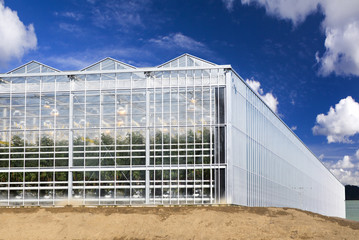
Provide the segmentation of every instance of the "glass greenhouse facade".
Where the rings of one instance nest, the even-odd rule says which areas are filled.
[[[67,204],[75,201],[81,204],[95,205],[176,204],[212,204],[225,203],[252,206],[283,206],[300,208],[323,214],[344,217],[344,188],[338,181],[272,111],[248,87],[229,65],[219,65],[185,54],[157,67],[147,68],[136,68],[113,59],[107,58],[80,71],[61,71],[33,61],[0,76],[0,206],[25,205],[50,205]]]

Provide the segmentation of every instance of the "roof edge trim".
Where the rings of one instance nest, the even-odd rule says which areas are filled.
[[[89,68],[95,66],[95,65],[100,63],[106,60],[111,60],[117,63],[123,64],[124,65],[128,67],[133,69],[137,69],[136,67],[131,65],[118,60],[110,57],[106,57],[86,67],[79,70],[80,71],[84,71]]]
[[[164,68],[150,67],[131,69],[111,70],[107,70],[85,71],[64,71],[48,73],[18,73],[11,75],[13,74],[7,75],[9,74],[0,74],[0,77],[25,77],[30,76],[28,77],[37,76],[47,76],[68,75],[77,75],[96,74],[100,74],[113,73],[140,72],[144,72],[171,71],[191,70],[220,69],[232,69],[231,65],[215,65],[213,66],[206,66],[184,67],[178,68],[179,67]]]
[[[185,56],[191,57],[203,62],[204,62],[211,65],[215,66],[218,65],[214,63],[203,59],[187,53],[185,53],[168,61],[157,66],[155,67],[160,68],[165,65],[176,60]]]
[[[35,60],[32,60],[24,64],[9,71],[4,74],[10,74],[15,71],[32,63],[34,63],[44,66],[53,70],[56,72],[60,72],[62,71],[55,68],[42,63]]]

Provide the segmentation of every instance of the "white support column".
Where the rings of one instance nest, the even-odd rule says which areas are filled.
[[[150,193],[149,195],[150,189],[150,176],[149,172],[150,158],[150,141],[149,126],[149,122],[150,112],[149,114],[150,108],[150,93],[147,89],[146,91],[146,140],[145,144],[146,152],[146,165],[145,188],[145,192],[146,204],[149,204],[150,202]]]
[[[225,182],[226,186],[226,201],[227,205],[232,203],[233,188],[233,181],[234,177],[233,175],[232,142],[232,121],[231,117],[232,105],[231,97],[232,79],[232,73],[230,69],[227,69],[225,72],[226,89],[225,100],[225,107],[226,135],[226,140],[225,144],[226,150],[225,154],[226,156],[226,178]]]
[[[69,136],[68,140],[69,146],[68,152],[69,156],[68,169],[69,167],[68,174],[68,201],[70,202],[71,198],[72,200],[73,182],[72,183],[73,177],[72,171],[73,163],[73,98],[74,96],[72,91],[70,91],[69,100]],[[71,89],[73,88],[73,81],[70,81]]]

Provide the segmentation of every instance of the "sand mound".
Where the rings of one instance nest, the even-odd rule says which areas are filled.
[[[72,207],[68,206],[55,208],[0,208],[1,223],[0,228],[0,239],[124,239],[262,239],[359,239],[359,222],[350,221],[338,218],[332,218],[299,210],[282,208],[252,208],[236,206],[218,206],[154,207]]]

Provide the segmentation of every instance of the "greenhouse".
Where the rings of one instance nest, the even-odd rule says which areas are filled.
[[[217,204],[221,203],[251,206],[280,206],[300,208],[327,215],[344,217],[345,213],[344,188],[339,182],[283,122],[245,83],[230,65],[218,65],[190,55],[185,54],[156,67],[137,68],[109,57],[79,71],[61,71],[38,62],[33,61],[0,76],[0,206],[55,205],[77,203],[87,205],[120,205]]]

